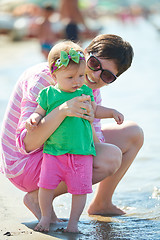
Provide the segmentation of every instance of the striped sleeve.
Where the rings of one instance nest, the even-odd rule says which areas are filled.
[[[105,140],[103,134],[101,130],[101,120],[96,118],[95,118],[93,122],[93,125],[95,129],[97,136],[101,142],[105,142]],[[100,91],[99,89],[94,89],[93,92],[95,101],[97,105],[101,105],[102,100],[101,96]]]
[[[48,86],[49,84],[44,77],[41,76],[41,74],[38,74],[31,77],[30,76],[30,81],[28,81],[22,84],[22,91],[23,95],[21,99],[21,113],[17,127],[16,134],[16,144],[17,148],[21,153],[26,154],[27,154],[24,147],[23,139],[26,133],[25,125],[26,121],[34,111],[36,109],[37,105],[38,104],[36,100],[40,91],[44,88]]]
[[[26,134],[25,123],[26,119],[32,114],[37,105],[36,98],[40,90],[52,84],[52,79],[49,73],[49,69],[44,62],[29,69],[24,73],[22,75],[16,85],[12,95],[10,98],[3,121],[1,131],[1,170],[6,176],[10,178],[18,176],[22,173],[24,168],[27,161],[34,156],[35,151],[28,153],[25,150],[23,140]],[[37,151],[41,151],[41,148]]]

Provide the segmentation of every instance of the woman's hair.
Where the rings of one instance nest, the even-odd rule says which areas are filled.
[[[79,51],[83,53],[84,54],[83,50],[78,44],[73,42],[69,40],[64,40],[60,42],[53,46],[51,50],[48,55],[48,58],[49,68],[51,72],[51,68],[53,64],[56,60],[60,58],[61,51],[65,51],[69,56],[69,52],[71,49],[72,47],[75,51]],[[71,60],[70,61],[71,63],[75,63]]]
[[[108,34],[103,34],[94,38],[90,44],[86,49],[88,53],[92,53],[96,55],[97,57],[105,59],[112,59],[115,63],[118,69],[118,73],[117,76],[119,76],[128,69],[131,65],[134,53],[133,54],[133,49],[129,42],[123,40],[120,36]]]

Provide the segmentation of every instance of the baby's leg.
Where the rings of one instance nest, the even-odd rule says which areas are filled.
[[[88,195],[84,194],[82,195],[72,195],[72,206],[71,210],[70,217],[66,231],[69,232],[79,232],[78,229],[78,223],[81,213],[82,213],[85,206],[86,200],[86,196]]]
[[[52,203],[54,195],[54,191],[53,189],[49,189],[39,188],[39,203],[41,211],[41,217],[40,221],[35,228],[36,231],[46,232],[50,231],[49,230],[51,219],[51,217],[54,211],[52,208]]]

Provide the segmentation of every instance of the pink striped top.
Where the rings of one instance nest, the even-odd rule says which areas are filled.
[[[8,178],[12,178],[18,176],[22,173],[26,163],[29,159],[33,157],[37,154],[37,156],[42,157],[42,147],[32,152],[28,153],[26,151],[23,143],[23,139],[26,133],[25,124],[26,119],[32,114],[37,105],[36,99],[40,90],[54,83],[51,77],[49,72],[49,68],[47,63],[41,63],[29,69],[22,74],[16,85],[8,105],[4,118],[2,126],[1,143],[1,155],[2,153],[1,162],[1,170]],[[103,141],[105,140],[101,131],[101,125],[99,119],[95,119],[94,124],[97,134],[100,140]],[[101,104],[100,90],[98,89],[92,91],[95,97],[95,101],[97,104]]]

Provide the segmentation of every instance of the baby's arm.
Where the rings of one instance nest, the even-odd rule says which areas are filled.
[[[39,123],[41,119],[45,116],[46,112],[39,104],[37,107],[38,108],[36,108],[34,113],[32,114],[31,115],[27,120],[26,123],[26,129],[29,131],[31,131],[35,129]]]
[[[117,123],[118,124],[122,124],[124,120],[124,118],[123,114],[122,114],[116,110],[111,108],[107,108],[103,106],[98,105],[97,106],[95,102],[92,102],[92,106],[94,110],[95,119],[96,118],[100,119],[107,118],[114,118]]]

